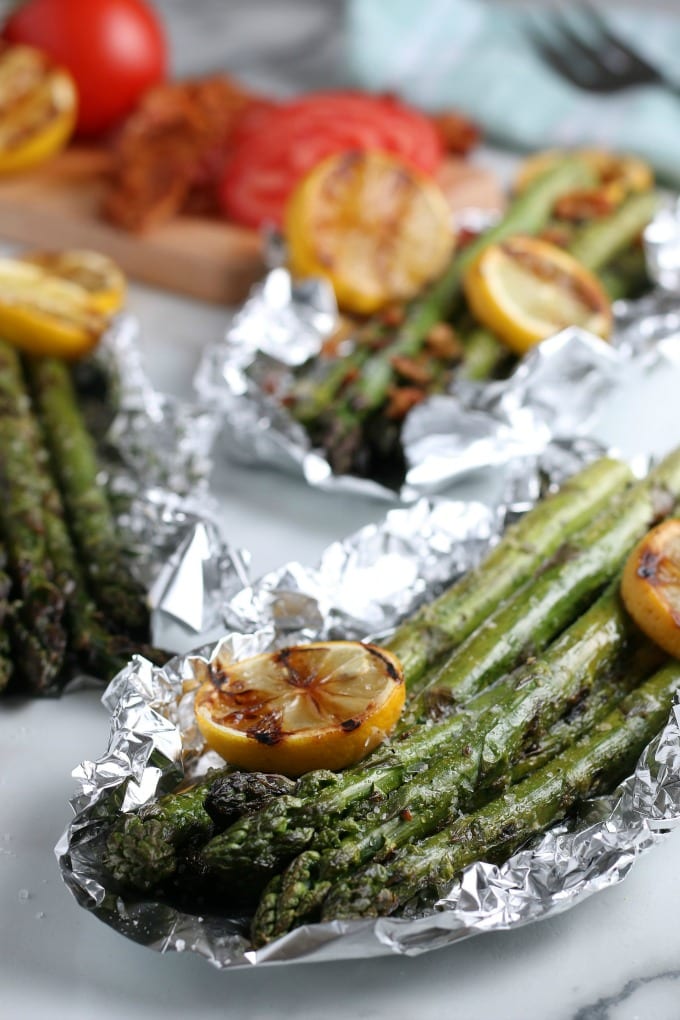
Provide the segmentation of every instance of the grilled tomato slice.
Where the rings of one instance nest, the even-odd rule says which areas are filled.
[[[517,354],[521,355],[542,340],[570,325],[579,326],[607,339],[612,327],[611,304],[599,280],[568,253],[548,242],[536,238],[517,236],[487,248],[470,268],[464,281],[465,292],[472,311],[476,318],[495,332],[500,339]]]
[[[54,66],[47,57],[37,50],[30,47],[20,45],[0,48],[0,174],[7,174],[25,170],[50,158],[65,146],[75,127],[77,108],[77,94],[73,79],[64,68]]]
[[[625,606],[642,631],[653,641],[672,656],[680,659],[680,520],[670,519],[653,528],[636,546],[626,562],[621,583],[621,593]]]
[[[439,186],[431,179],[394,157],[378,152],[351,152],[332,156],[316,167],[296,188],[288,204],[284,223],[291,268],[296,275],[324,275],[333,285],[340,308],[349,312],[367,315],[386,305],[413,298],[426,283],[440,275],[450,258],[454,243],[449,206]]]
[[[207,743],[227,761],[241,768],[297,776],[317,768],[339,769],[357,762],[385,739],[397,721],[404,705],[405,687],[400,663],[389,652],[369,644],[345,641],[306,644],[258,655],[217,670],[196,690],[195,709],[197,724]]]

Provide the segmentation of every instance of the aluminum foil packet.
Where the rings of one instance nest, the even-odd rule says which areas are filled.
[[[383,499],[411,502],[443,491],[471,471],[500,469],[510,461],[520,463],[525,478],[534,473],[538,457],[563,460],[565,474],[579,465],[577,439],[586,440],[601,406],[624,386],[628,372],[649,372],[660,359],[678,360],[680,332],[680,205],[664,206],[646,232],[646,251],[650,277],[658,286],[641,301],[615,303],[615,330],[611,345],[578,328],[570,328],[533,349],[506,380],[475,384],[454,381],[451,392],[425,400],[406,415],[401,439],[406,461],[406,476],[398,493],[368,478],[334,474],[322,451],[312,448],[308,434],[281,403],[296,368],[318,354],[338,323],[332,288],[321,279],[295,283],[285,268],[278,264],[253,291],[222,340],[206,349],[194,379],[200,402],[222,415],[229,456],[250,464],[259,463],[301,475],[310,485],[335,492],[358,493]]]
[[[210,453],[220,421],[206,409],[159,393],[150,383],[144,370],[138,342],[139,324],[131,314],[118,315],[104,337],[96,356],[111,383],[111,395],[115,413],[103,443],[110,456],[106,465],[106,483],[115,500],[125,507],[117,519],[126,545],[132,553],[131,569],[146,588],[152,612],[153,642],[174,652],[197,645],[198,637],[221,623],[223,602],[246,581],[246,556],[226,546],[218,526],[216,505],[209,493]]]
[[[175,787],[182,777],[195,778],[222,761],[206,749],[194,723],[191,683],[211,658],[223,663],[303,639],[364,636],[367,623],[374,635],[387,632],[419,602],[478,561],[515,511],[509,504],[494,510],[479,502],[421,501],[413,507],[391,510],[381,524],[368,526],[347,540],[332,544],[314,570],[293,562],[237,593],[225,607],[234,630],[218,642],[191,655],[176,657],[161,670],[138,656],[112,681],[102,700],[113,716],[108,751],[96,761],[85,761],[74,773],[80,788],[71,802],[75,817],[55,849],[63,878],[79,903],[126,937],[161,952],[195,952],[219,968],[288,962],[348,959],[395,953],[413,955],[480,933],[521,925],[567,909],[592,893],[623,880],[639,854],[651,847],[680,820],[680,702],[674,707],[665,729],[643,754],[635,772],[612,797],[601,798],[571,827],[562,825],[533,840],[501,866],[479,863],[472,865],[433,908],[416,916],[306,925],[256,951],[248,944],[248,918],[200,916],[151,899],[127,899],[108,887],[101,863],[105,838],[120,811],[134,810]]]

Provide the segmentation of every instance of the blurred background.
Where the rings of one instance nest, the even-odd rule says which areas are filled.
[[[225,0],[152,0],[164,20],[170,41],[173,73],[182,76],[227,69],[237,72],[252,87],[287,92],[324,85],[333,86],[346,83],[347,73],[343,59],[348,8],[361,6],[360,0]],[[680,12],[677,0],[593,0],[592,6],[607,12]],[[479,0],[480,5],[497,11],[516,10],[535,12],[553,9],[567,10],[575,6],[564,0]],[[423,9],[423,4],[414,1],[381,3],[386,17],[402,8]],[[432,14],[447,23],[458,3],[440,0]],[[14,0],[0,0],[0,15],[15,6]]]

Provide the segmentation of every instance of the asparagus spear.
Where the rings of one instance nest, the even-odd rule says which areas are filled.
[[[148,610],[142,588],[132,577],[126,565],[125,556],[106,495],[98,480],[98,468],[94,446],[80,415],[68,370],[64,364],[54,359],[45,358],[28,360],[28,370],[37,406],[43,422],[53,468],[59,483],[77,546],[98,605],[112,623],[133,637],[145,639],[149,628]]]
[[[229,768],[208,772],[203,779],[184,792],[167,794],[138,813],[125,814],[116,824],[109,835],[103,859],[106,868],[115,880],[125,886],[142,890],[148,890],[160,884],[174,874],[177,864],[176,850],[192,838],[202,836],[205,840],[214,830],[213,820],[204,807],[205,798],[216,780],[231,773]]]
[[[599,274],[610,300],[615,301],[621,299],[638,297],[649,290],[651,286],[644,254],[642,247],[636,247],[624,252],[605,267]]]
[[[324,920],[385,915],[392,913],[412,900],[431,900],[444,893],[458,873],[467,865],[478,859],[502,860],[531,836],[561,819],[584,798],[605,792],[630,771],[644,747],[662,727],[667,718],[673,694],[680,686],[680,663],[672,662],[634,691],[587,736],[505,794],[473,814],[459,818],[448,828],[398,852],[388,865],[377,864],[354,876],[345,884],[337,886],[324,902],[322,916]]]
[[[104,860],[105,866],[115,880],[130,888],[148,890],[160,885],[176,872],[179,858],[178,853],[190,840],[206,840],[217,829],[222,828],[241,813],[257,810],[264,802],[289,792],[294,784],[283,776],[233,772],[230,767],[208,772],[205,778],[186,791],[166,795],[139,813],[126,814],[115,826],[108,837]]]
[[[581,228],[568,246],[568,251],[584,266],[594,272],[598,272],[628,248],[638,237],[653,217],[658,205],[658,197],[653,191],[632,195],[610,215],[600,220],[595,220]]]
[[[79,664],[84,670],[96,676],[110,678],[120,671],[132,655],[138,653],[159,664],[164,663],[169,657],[167,653],[124,635],[110,633],[106,628],[103,617],[90,596],[82,569],[77,561],[75,552],[66,524],[60,495],[51,479],[45,475],[45,533],[48,550],[54,566],[55,581],[65,598],[65,619],[70,639],[70,650],[76,653]],[[38,427],[43,446],[46,446],[44,427],[40,421]]]
[[[47,541],[46,520],[49,485],[34,420],[32,416],[17,354],[11,346],[0,340],[0,512],[0,535],[4,543],[19,605],[13,614],[11,624],[12,641],[18,670],[32,689],[43,692],[54,682],[63,665],[66,646],[66,634],[63,624],[65,598],[57,583]]]
[[[531,576],[545,559],[553,554],[566,537],[579,529],[605,506],[612,496],[621,491],[630,478],[630,473],[621,463],[604,458],[590,465],[563,484],[559,491],[541,502],[507,530],[501,540],[482,562],[434,601],[424,606],[399,627],[386,646],[401,660],[408,688],[413,689],[431,666],[470,634],[498,605]]]
[[[432,764],[375,806],[375,812],[363,818],[334,821],[318,832],[311,848],[295,859],[273,889],[265,893],[254,923],[258,939],[277,937],[315,914],[327,895],[346,884],[357,868],[371,860],[383,861],[403,846],[432,833],[452,821],[460,807],[473,797],[483,780],[502,777],[520,757],[526,742],[552,724],[581,689],[593,685],[596,677],[611,668],[637,633],[618,596],[618,584],[614,584],[537,662],[521,668],[498,688],[496,704],[478,718],[471,718],[467,730]],[[202,851],[203,860],[214,874],[219,863],[213,839]]]

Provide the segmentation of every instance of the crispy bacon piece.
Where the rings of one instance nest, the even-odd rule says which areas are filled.
[[[406,386],[396,387],[396,386],[389,389],[389,401],[385,411],[386,417],[391,420],[401,421],[411,409],[424,400],[427,395],[427,391],[417,386]]]
[[[475,123],[463,115],[453,111],[444,111],[431,117],[438,129],[446,151],[452,154],[464,156],[480,142],[480,129]]]
[[[232,135],[242,115],[254,107],[261,107],[266,101],[247,92],[226,76],[213,76],[208,78],[160,85],[150,90],[121,130],[115,147],[112,180],[103,205],[104,216],[117,225],[132,231],[142,231],[167,220],[180,211],[207,214],[218,210],[216,191]]]

